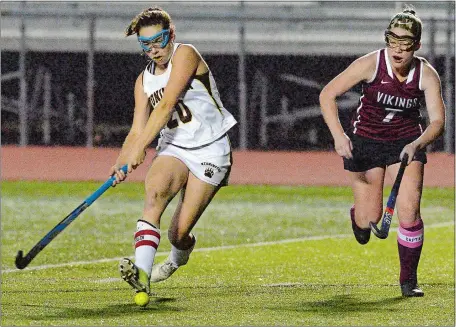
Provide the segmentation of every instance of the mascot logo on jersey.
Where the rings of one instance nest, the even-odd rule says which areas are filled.
[[[214,173],[213,169],[209,168],[206,168],[204,174],[206,177],[213,178],[211,177],[215,174]]]

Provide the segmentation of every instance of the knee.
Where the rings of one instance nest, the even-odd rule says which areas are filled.
[[[189,234],[185,232],[171,228],[168,231],[168,238],[170,243],[177,248],[181,248],[186,242],[189,236]]]
[[[169,192],[166,190],[160,190],[153,188],[146,188],[146,194],[145,205],[146,209],[151,208],[157,205],[157,204],[161,204],[167,202],[170,196]]]
[[[372,208],[372,218],[376,219],[373,221],[378,221],[382,218],[383,212],[383,208],[384,207],[378,206],[374,208]],[[370,217],[367,218],[370,219]]]
[[[398,201],[397,206],[398,216],[401,223],[412,223],[420,218],[420,202],[418,196],[411,196],[406,198],[402,198]]]
[[[420,211],[418,207],[410,205],[405,205],[407,206],[401,206],[398,210],[398,215],[400,224],[406,226],[413,223],[421,218]]]
[[[382,216],[382,209],[381,202],[380,202],[376,205],[372,205],[372,203],[369,205],[356,205],[355,210],[355,219],[360,222],[365,222],[372,221],[376,222],[380,220]]]

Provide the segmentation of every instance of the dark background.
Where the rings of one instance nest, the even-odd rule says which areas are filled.
[[[314,104],[318,105],[319,89],[306,87],[293,83],[287,83],[280,78],[280,74],[287,73],[306,78],[321,84],[325,84],[347,67],[357,57],[353,56],[292,56],[248,55],[246,59],[246,78],[248,94],[248,149],[259,149],[259,104],[253,101],[251,92],[255,83],[255,72],[258,70],[269,77],[268,94],[268,113],[277,113],[280,109],[280,97],[285,94],[289,99],[291,109]],[[134,103],[133,91],[136,78],[147,63],[146,57],[136,54],[95,53],[95,95],[94,118],[95,129],[94,146],[121,146],[132,120]],[[75,118],[79,123],[75,138],[70,139],[66,133],[68,129],[68,123],[63,117],[65,113],[52,118],[51,145],[85,145],[86,139],[84,128],[86,99],[87,63],[87,54],[80,53],[29,52],[26,56],[28,92],[30,98],[36,71],[41,65],[52,73],[52,108],[57,112],[66,106],[66,94],[71,91],[75,96],[78,110]],[[298,120],[285,130],[276,125],[270,125],[268,129],[269,144],[265,150],[280,149],[299,150],[332,149],[332,138],[321,116],[313,118]],[[234,55],[203,55],[215,78],[224,106],[239,120],[238,57]],[[2,144],[17,144],[19,140],[17,115],[2,109]],[[30,114],[30,125],[29,143],[35,145],[42,144],[41,113]],[[19,53],[2,51],[1,56],[1,65],[2,73],[18,70]],[[19,99],[19,80],[2,82],[2,97]],[[234,149],[239,146],[239,124],[229,132]],[[308,142],[307,129],[312,126],[317,128],[318,142]],[[443,77],[444,57],[437,57],[434,66]],[[343,126],[349,122],[351,112],[341,110],[340,115]],[[434,145],[433,150],[442,149],[442,137]],[[360,92],[362,87],[358,86],[351,91]],[[107,126],[123,126],[123,128],[105,128]]]

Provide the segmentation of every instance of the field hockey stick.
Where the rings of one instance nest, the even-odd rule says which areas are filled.
[[[18,269],[24,269],[44,248],[89,206],[102,195],[105,191],[109,189],[116,178],[112,176],[100,187],[92,194],[88,197],[75,209],[61,221],[50,231],[27,253],[25,257],[23,255],[23,251],[19,250],[15,260],[15,264]],[[128,165],[124,165],[121,169],[124,173],[128,173],[127,172]]]
[[[369,223],[370,227],[372,231],[378,238],[382,239],[386,239],[388,236],[396,201],[402,179],[408,160],[408,154],[404,154],[402,159],[401,164],[390,194],[387,203],[387,205],[384,212],[380,231],[376,224],[372,222]]]

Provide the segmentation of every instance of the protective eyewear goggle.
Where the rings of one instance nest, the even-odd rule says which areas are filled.
[[[416,40],[414,37],[410,36],[399,36],[394,33],[390,31],[385,31],[385,37],[386,45],[391,48],[398,48],[403,51],[408,51],[412,49],[416,42]]]
[[[166,47],[169,41],[170,32],[168,28],[150,37],[140,36],[138,35],[137,39],[141,47],[144,51],[148,52],[152,50],[152,48],[158,49]]]

